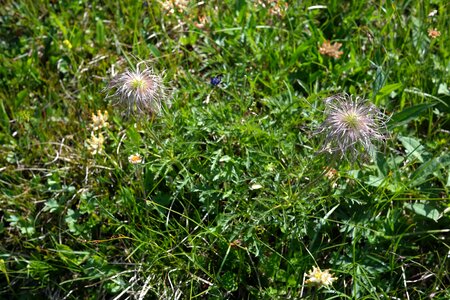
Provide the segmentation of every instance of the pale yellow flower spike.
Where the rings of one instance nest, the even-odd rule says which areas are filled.
[[[91,153],[93,155],[97,154],[101,154],[103,151],[104,138],[101,132],[97,138],[92,132],[91,134],[91,138],[86,141],[87,142],[86,146]]]
[[[99,109],[96,116],[93,112],[92,115],[92,123],[91,125],[93,130],[96,131],[103,128],[107,128],[109,127],[109,123],[107,122],[108,118],[108,113],[106,110],[103,115]]]

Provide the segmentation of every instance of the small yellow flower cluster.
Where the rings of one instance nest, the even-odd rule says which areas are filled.
[[[109,128],[109,123],[107,122],[108,118],[108,111],[104,111],[103,115],[99,109],[96,114],[92,113],[91,136],[86,142],[86,148],[90,151],[92,155],[101,154],[103,153],[105,139],[101,131],[97,135],[93,132],[99,131],[104,128]]]
[[[342,45],[341,43],[333,43],[335,44],[331,45],[330,41],[325,40],[322,45],[322,46],[319,47],[319,52],[323,55],[325,55],[336,58],[340,58],[340,57],[343,53],[343,51],[339,51],[339,50]]]
[[[29,110],[22,110],[17,113],[17,120],[20,121],[24,121],[28,122],[30,119],[32,115],[31,111]]]
[[[66,39],[66,40],[63,41],[64,46],[68,49],[69,49],[69,50],[73,48],[73,47],[70,41]]]
[[[313,269],[309,271],[309,273],[305,275],[309,278],[304,282],[307,284],[313,286],[319,287],[332,285],[333,281],[334,281],[338,278],[333,277],[333,276],[328,269],[323,271],[319,270],[321,269],[313,266]]]

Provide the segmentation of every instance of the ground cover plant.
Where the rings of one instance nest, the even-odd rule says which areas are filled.
[[[284,1],[280,0],[230,1],[47,1],[4,1],[0,8],[0,299],[450,299],[450,215],[450,174],[449,7],[446,1]]]

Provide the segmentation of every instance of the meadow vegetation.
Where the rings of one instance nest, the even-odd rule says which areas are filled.
[[[449,4],[439,0],[365,1],[285,1],[281,0],[131,1],[5,0],[0,7],[0,299],[450,299],[450,116],[450,31]],[[357,108],[349,102],[329,102],[340,97],[367,100]],[[342,121],[352,126],[353,131],[340,127]],[[371,120],[374,111],[380,119]]]

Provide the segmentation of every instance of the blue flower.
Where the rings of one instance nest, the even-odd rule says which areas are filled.
[[[216,86],[219,84],[220,84],[222,77],[222,75],[219,75],[215,77],[212,77],[210,81],[211,85]]]

